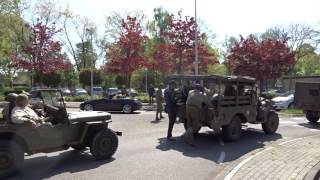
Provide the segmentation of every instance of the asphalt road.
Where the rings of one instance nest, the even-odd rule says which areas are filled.
[[[213,134],[207,129],[203,128],[200,135],[195,138],[196,143],[196,147],[189,147],[178,137],[184,132],[182,124],[176,124],[174,128],[174,134],[178,141],[170,142],[165,139],[167,127],[167,118],[163,119],[160,123],[153,122],[154,118],[154,112],[141,112],[132,115],[118,114],[112,114],[112,119],[111,128],[115,130],[123,132],[123,136],[118,138],[120,142],[119,148],[113,159],[106,161],[97,161],[90,155],[89,151],[79,152],[72,150],[46,154],[39,154],[26,157],[24,171],[11,179],[100,179],[116,180],[129,179],[157,179],[161,180],[172,179],[181,179],[185,180],[198,179],[213,179],[229,164],[246,154],[258,148],[262,148],[267,144],[320,133],[320,124],[310,125],[305,118],[291,118],[281,117],[278,134],[272,135],[267,135],[263,133],[260,125],[251,125],[244,128],[242,137],[238,142],[228,143],[223,142],[218,136]],[[70,112],[76,109],[69,109]]]

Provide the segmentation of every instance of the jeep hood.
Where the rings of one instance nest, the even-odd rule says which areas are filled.
[[[111,117],[110,113],[98,111],[81,111],[77,112],[72,112],[68,113],[69,117],[69,120],[72,122],[90,122],[103,121],[103,122],[108,120],[112,118]]]

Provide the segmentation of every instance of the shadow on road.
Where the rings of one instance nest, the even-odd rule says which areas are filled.
[[[316,122],[308,122],[306,123],[299,123],[298,125],[311,129],[320,130],[320,123]]]
[[[197,136],[195,136],[195,147],[192,147],[184,143],[182,138],[178,137],[176,141],[167,141],[166,138],[160,138],[158,146],[156,148],[162,151],[176,150],[180,152],[184,155],[189,157],[198,158],[202,158],[216,162],[218,162],[219,157],[222,151],[226,153],[225,157],[224,162],[228,162],[233,161],[246,154],[256,149],[264,147],[266,143],[270,142],[275,141],[282,138],[281,134],[268,135],[261,131],[254,129],[246,129],[242,131],[242,135],[241,139],[236,142],[224,143],[219,143],[219,136],[208,132],[201,133]]]
[[[84,152],[78,151],[73,150],[71,151],[63,152],[54,156],[43,156],[31,158],[25,160],[24,167],[20,174],[11,179],[30,179],[35,180],[48,178],[57,175],[65,173],[73,173],[97,168],[102,165],[114,161],[114,159],[103,161],[98,161],[87,151],[82,151]]]

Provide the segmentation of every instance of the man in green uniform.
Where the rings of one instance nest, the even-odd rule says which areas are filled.
[[[194,144],[193,137],[193,133],[197,133],[200,129],[202,120],[207,116],[202,112],[204,112],[203,110],[204,106],[208,107],[212,106],[209,99],[205,93],[203,87],[199,84],[195,84],[195,89],[189,92],[188,98],[186,104],[187,128],[185,135],[184,133],[184,138],[187,144],[193,145]]]
[[[159,86],[157,91],[156,92],[156,105],[157,103],[156,119],[154,120],[158,121],[163,118],[165,117],[162,116],[163,106],[164,99],[163,95],[162,90],[164,86],[162,83]],[[160,119],[159,117],[160,114]]]

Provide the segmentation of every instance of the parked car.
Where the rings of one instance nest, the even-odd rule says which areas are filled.
[[[73,96],[84,96],[88,95],[88,92],[84,89],[75,89],[74,94],[73,92]]]
[[[118,93],[119,95],[119,89],[117,88],[109,88],[106,90],[106,94],[108,97],[112,97],[117,95]]]
[[[93,92],[92,94],[95,95],[102,96],[104,93],[104,91],[102,87],[94,87],[92,88]]]
[[[71,96],[71,91],[67,88],[62,88],[61,90],[64,96]]]
[[[138,90],[132,89],[134,88],[131,88],[127,89],[127,95],[133,97],[135,97],[139,95],[137,91]]]
[[[273,103],[274,103],[273,106],[276,110],[290,109],[294,108],[294,93],[293,91],[289,91],[285,93],[284,93],[279,96],[276,97],[272,99]]]
[[[93,100],[89,100],[84,102],[80,104],[80,108],[81,110],[90,111],[107,111],[111,112],[116,111],[121,111],[127,114],[132,113],[137,110],[141,109],[142,105],[142,103],[138,100],[137,99],[121,98],[112,99],[108,98],[102,98],[104,99]]]

